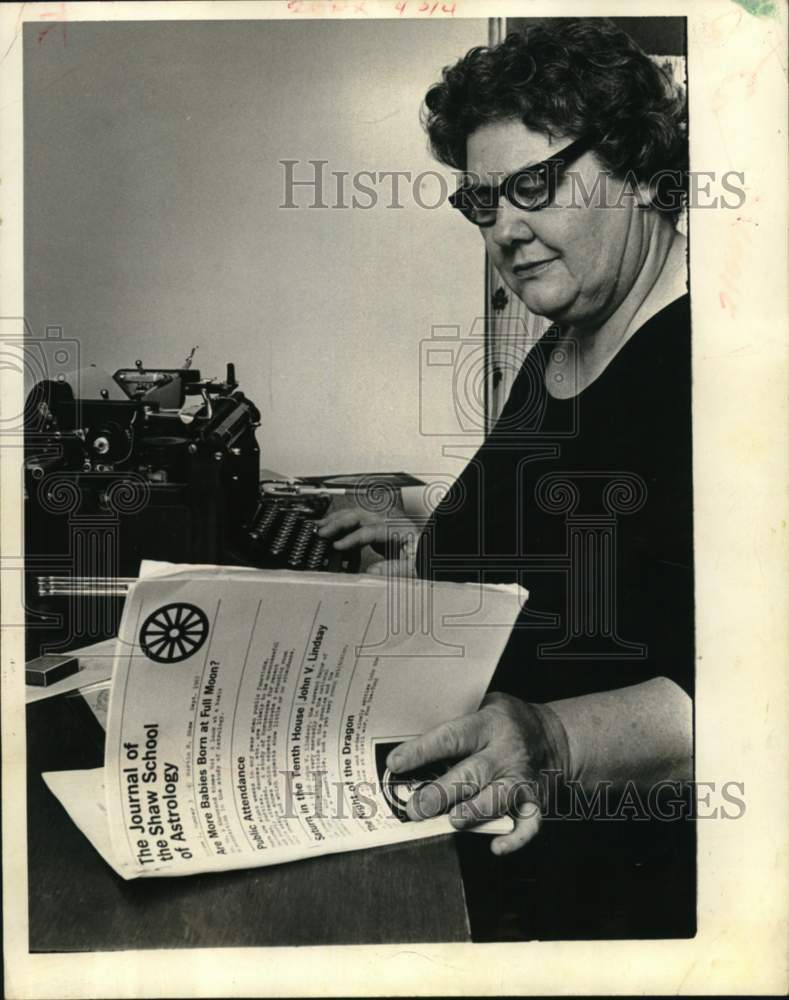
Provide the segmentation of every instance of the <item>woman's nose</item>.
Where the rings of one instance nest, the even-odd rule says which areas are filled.
[[[523,241],[530,242],[535,236],[530,223],[530,213],[514,205],[502,194],[499,201],[495,223],[491,229],[491,238],[501,246],[505,246],[515,241]]]

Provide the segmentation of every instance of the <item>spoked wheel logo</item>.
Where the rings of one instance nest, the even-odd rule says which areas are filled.
[[[140,631],[139,643],[145,655],[154,662],[171,664],[183,661],[197,652],[203,645],[208,635],[209,625],[207,617],[201,609],[189,603],[173,603],[161,607],[150,615],[145,621]]]

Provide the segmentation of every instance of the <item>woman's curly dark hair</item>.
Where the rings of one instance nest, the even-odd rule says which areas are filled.
[[[589,134],[598,136],[594,149],[604,168],[620,178],[632,173],[638,181],[647,183],[662,172],[670,172],[681,187],[685,186],[688,166],[685,93],[630,37],[609,20],[580,18],[535,24],[522,32],[509,34],[497,47],[474,47],[453,66],[444,68],[441,81],[431,86],[424,101],[423,120],[435,158],[459,170],[466,170],[466,140],[481,124],[516,119],[543,135],[574,138]]]

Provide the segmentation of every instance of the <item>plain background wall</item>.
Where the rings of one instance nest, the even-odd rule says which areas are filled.
[[[112,371],[141,359],[150,366],[177,366],[197,343],[196,365],[205,376],[223,376],[226,362],[234,361],[242,388],[263,412],[259,436],[263,465],[291,474],[404,468],[419,473],[459,472],[458,461],[442,457],[442,438],[419,434],[420,344],[436,325],[456,325],[464,333],[483,309],[484,258],[481,239],[447,204],[433,211],[420,208],[404,184],[401,209],[388,208],[385,196],[374,209],[284,209],[284,158],[305,161],[296,175],[310,177],[309,159],[329,160],[327,170],[435,170],[417,114],[425,91],[444,66],[487,37],[485,20],[458,21],[117,23],[69,24],[66,31],[25,25],[25,311],[36,337],[53,324],[79,339],[82,361]],[[434,425],[446,424],[453,405],[446,381],[425,383]],[[440,191],[437,180],[428,178],[420,196],[432,205]],[[296,203],[309,205],[310,193],[298,191]]]

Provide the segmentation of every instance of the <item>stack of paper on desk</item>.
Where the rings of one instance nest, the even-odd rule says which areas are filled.
[[[427,583],[421,580],[187,566],[139,580],[128,594],[116,649],[109,706],[105,767],[96,771],[48,773],[46,782],[102,856],[123,877],[178,875],[264,865],[431,836],[452,829],[446,816],[412,824],[401,808],[410,791],[386,771],[386,755],[398,742],[478,707],[526,594],[521,588]],[[506,819],[496,821],[498,830],[512,828]]]

